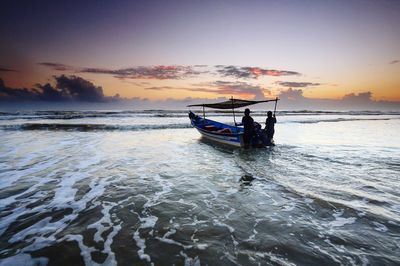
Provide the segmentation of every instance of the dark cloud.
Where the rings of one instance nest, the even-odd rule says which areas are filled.
[[[77,76],[67,76],[63,75],[54,77],[56,83],[54,86],[49,83],[43,85],[38,83],[34,88],[8,88],[0,78],[0,100],[5,101],[70,101],[93,102],[102,102],[120,98],[119,96],[109,97],[104,96],[102,88],[93,84],[89,81]]]
[[[5,85],[2,79],[0,79],[0,100],[9,101],[30,100],[37,100],[41,99],[38,96],[38,91],[34,89],[20,88],[17,89],[8,87]]]
[[[0,67],[0,72],[19,72],[16,70],[11,69],[7,68],[4,68]]]
[[[400,62],[400,60],[394,60],[389,63],[390,64],[395,64]]]
[[[155,90],[159,91],[164,90],[176,89],[176,88],[168,86],[158,86],[160,87],[155,86],[153,87],[148,87],[144,89],[147,90]],[[180,89],[182,89],[181,87]]]
[[[87,68],[72,67],[64,64],[47,62],[37,64],[59,71],[74,71],[77,73],[81,73],[102,74],[111,75],[121,80],[130,79],[151,79],[164,80],[171,79],[175,80],[188,78],[203,74],[216,74],[225,77],[243,78],[250,79],[255,79],[261,76],[284,76],[301,75],[298,72],[292,71],[269,69],[265,69],[257,67],[244,67],[232,66],[218,65],[214,68],[208,69],[209,65],[195,65],[191,66],[177,65],[163,66],[165,65],[155,66],[141,66],[117,69],[85,67]]]
[[[137,67],[119,69],[115,70],[98,68],[85,68],[80,70],[81,73],[109,74],[121,79],[155,79],[159,80],[174,79],[182,79],[187,78],[191,76],[200,74],[200,72],[195,70],[193,66],[152,66],[148,67],[141,66]]]
[[[73,67],[58,63],[44,62],[39,63],[37,64],[43,66],[48,67],[54,70],[61,71],[74,70],[74,68]]]
[[[303,87],[301,88],[317,86],[321,85],[321,83],[301,82],[285,82],[279,81],[275,83],[285,87],[291,87],[298,88]]]
[[[149,82],[145,81],[147,82],[141,81],[142,82],[138,81],[125,80],[127,79],[121,81],[125,83],[131,84],[138,87],[145,87],[151,85],[151,82]]]
[[[79,77],[74,76],[68,77],[63,75],[58,77],[55,77],[56,81],[56,89],[60,91],[62,95],[66,95],[69,98],[80,101],[100,101],[104,100],[104,96],[102,88],[95,85],[89,81]]]
[[[105,74],[114,76],[114,77],[122,80],[127,79],[155,79],[159,80],[174,79],[182,79],[197,75],[205,72],[197,70],[195,68],[201,68],[205,66],[182,66],[176,65],[166,66],[162,65],[158,66],[142,66],[117,69],[101,68],[85,67],[87,68],[72,67],[64,64],[47,62],[38,63],[38,64],[58,71],[74,71],[78,73]]]
[[[264,69],[257,67],[247,67],[227,66],[217,65],[216,67],[217,69],[217,73],[224,77],[247,78],[257,79],[260,76],[281,76],[300,75],[300,73],[292,71],[280,70],[268,69]]]

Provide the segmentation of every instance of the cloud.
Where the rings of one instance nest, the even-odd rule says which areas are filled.
[[[100,101],[104,100],[104,96],[102,88],[96,86],[91,82],[79,77],[73,76],[68,77],[64,75],[57,77],[55,77],[56,81],[56,88],[60,93],[62,95],[75,100],[82,101]]]
[[[184,79],[193,76],[198,75],[205,72],[197,70],[197,68],[201,68],[205,66],[188,66],[174,65],[166,66],[162,65],[156,66],[141,66],[126,68],[115,69],[105,68],[100,68],[88,67],[82,68],[76,67],[72,67],[64,64],[47,62],[38,63],[38,64],[47,67],[57,71],[73,71],[77,73],[103,74],[110,75],[122,80],[127,79],[154,79],[159,80],[174,79],[172,80]]]
[[[159,80],[174,79],[181,79],[186,78],[193,75],[198,74],[191,66],[159,66],[145,67],[141,66],[139,67],[127,68],[114,70],[98,68],[86,68],[81,70],[80,72],[83,73],[108,74],[112,75],[120,79],[155,79]]]
[[[216,65],[217,71],[217,73],[224,77],[246,78],[250,78],[255,79],[261,76],[281,76],[300,75],[300,72],[282,70],[268,69],[264,69],[257,67],[246,67],[228,66],[218,65],[217,67]]]
[[[159,91],[163,90],[178,89],[184,89],[182,88],[176,88],[169,86],[158,86],[160,87],[155,86],[153,87],[148,87],[144,89],[147,90],[154,90]]]
[[[296,88],[303,87],[301,88],[317,86],[321,85],[321,83],[301,82],[287,82],[277,81],[275,83],[285,87],[292,87]]]
[[[358,93],[350,93],[345,95],[340,99],[325,99],[309,98],[303,95],[303,89],[298,89],[288,88],[290,89],[282,90],[278,95],[279,101],[278,105],[280,109],[293,110],[364,110],[400,110],[400,102],[396,101],[378,101],[373,99],[370,91]]]
[[[400,62],[400,60],[394,60],[389,63],[390,64],[395,64]]]
[[[278,96],[278,98],[284,100],[293,101],[304,100],[305,98],[303,95],[303,90],[299,89],[294,89],[290,88],[285,91],[281,91]]]
[[[74,68],[73,67],[58,63],[45,62],[41,62],[36,64],[47,67],[57,71],[63,71],[74,70]]]
[[[364,92],[356,94],[354,93],[347,94],[340,99],[339,100],[331,99],[320,99],[308,98],[303,95],[303,90],[301,89],[294,89],[290,88],[286,90],[282,90],[278,95],[279,98],[284,100],[293,101],[312,101],[316,102],[319,101],[326,102],[333,101],[358,104],[368,104],[372,102],[373,102],[372,97],[372,93],[368,91],[369,92]]]
[[[243,82],[238,82],[218,81],[207,83],[193,84],[193,87],[185,88],[177,88],[168,86],[160,87],[149,87],[148,90],[168,90],[177,89],[196,92],[210,92],[221,96],[213,99],[205,98],[196,98],[188,97],[184,99],[179,99],[151,100],[144,98],[130,98],[132,99],[121,98],[117,95],[112,97],[104,96],[102,88],[82,78],[75,76],[68,76],[62,75],[54,77],[55,84],[38,84],[32,88],[11,88],[6,86],[1,78],[0,81],[0,109],[13,109],[17,108],[40,109],[53,109],[57,110],[69,108],[86,109],[147,109],[152,108],[165,109],[176,109],[185,108],[189,104],[218,102],[228,99],[232,96],[247,98],[264,99],[265,95],[271,95],[266,89],[250,84]],[[318,99],[305,97],[302,89],[289,88],[281,91],[277,96],[281,99],[278,104],[278,110],[400,110],[400,102],[392,101],[377,101],[372,99],[372,93],[368,91],[359,93],[350,93],[344,96],[340,99]]]
[[[16,70],[11,69],[7,68],[4,68],[0,67],[0,72],[19,72]]]
[[[18,100],[26,100],[28,99],[37,100],[39,99],[37,93],[38,92],[34,89],[28,89],[24,88],[16,89],[7,87],[4,83],[2,79],[0,79],[0,100],[11,101]]]
[[[249,98],[256,99],[260,100],[265,99],[263,88],[257,85],[253,85],[248,83],[242,82],[234,82],[220,81],[216,81],[208,84],[211,86],[211,90],[216,91],[217,94],[224,95],[240,95],[238,96]]]
[[[122,82],[126,83],[139,87],[144,87],[148,86],[152,84],[151,82],[143,81],[134,81],[128,80],[124,79],[126,80],[122,80]]]
[[[109,97],[104,96],[102,87],[96,86],[89,81],[77,76],[67,76],[63,75],[59,76],[54,76],[55,82],[54,86],[49,83],[43,84],[36,84],[34,88],[8,88],[0,78],[0,100],[7,101],[56,101],[54,102],[69,101],[94,102],[102,102],[120,98],[119,96]]]
[[[287,76],[300,75],[299,72],[283,70],[267,69],[256,67],[242,67],[234,66],[218,65],[209,69],[209,65],[195,65],[191,66],[179,65],[171,65],[167,66],[163,65],[155,66],[140,66],[116,69],[104,68],[86,67],[82,68],[78,67],[72,67],[64,64],[48,62],[43,62],[38,64],[52,69],[58,71],[73,71],[77,73],[105,74],[114,76],[114,77],[122,80],[129,79],[148,79],[165,80],[170,79],[175,80],[184,79],[203,74],[214,74],[219,75],[222,77],[229,77],[251,79],[255,79],[261,76]]]
[[[183,90],[187,91],[198,92],[213,93],[219,95],[228,95],[230,96],[237,95],[241,97],[256,99],[265,99],[265,93],[270,94],[270,91],[262,88],[262,87],[243,82],[214,81],[216,82],[208,82],[196,84],[193,84],[199,87],[181,88],[183,87],[172,87],[168,86],[152,87],[146,88],[146,90],[174,90],[172,89],[179,90]]]
[[[354,93],[347,94],[341,99],[344,101],[352,102],[356,104],[359,103],[371,103],[372,101],[372,93],[368,91],[369,92],[364,92],[356,94]]]

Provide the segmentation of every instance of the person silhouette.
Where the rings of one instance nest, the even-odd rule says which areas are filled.
[[[265,129],[267,137],[267,141],[270,145],[271,144],[274,134],[275,131],[274,126],[277,121],[276,118],[275,113],[273,116],[271,111],[268,111],[267,114],[267,118],[265,124]]]
[[[246,108],[244,112],[244,116],[242,118],[242,123],[235,125],[243,125],[244,129],[243,139],[244,147],[245,149],[249,148],[250,144],[254,131],[254,121],[252,117],[250,115],[250,109]]]

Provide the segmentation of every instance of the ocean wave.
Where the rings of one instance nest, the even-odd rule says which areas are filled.
[[[31,130],[65,131],[142,131],[149,130],[172,129],[180,129],[191,128],[191,126],[188,119],[187,123],[158,124],[143,124],[133,125],[111,124],[99,124],[91,123],[93,124],[75,123],[32,123],[10,124],[6,124],[0,125],[0,130],[16,131]],[[385,120],[400,119],[400,118],[389,118],[383,117],[381,118],[345,118],[323,119],[281,121],[278,123],[287,124],[297,123],[304,124],[313,124],[325,122],[338,122],[361,121],[374,121]],[[226,123],[232,125],[232,123]]]
[[[286,122],[289,123],[295,123],[308,124],[312,124],[324,122],[340,122],[359,121],[378,121],[385,120],[400,119],[400,118],[337,118],[333,119],[318,119],[308,120],[290,121]]]
[[[166,117],[164,118],[173,117],[185,117],[189,114],[187,110],[137,110],[131,111],[27,111],[5,112],[0,112],[0,120],[33,120],[37,119],[62,120],[66,120],[90,118],[103,118],[116,117],[120,118],[133,117]],[[331,115],[337,115],[344,116],[348,115],[355,116],[369,116],[400,115],[400,112],[394,111],[385,112],[381,111],[319,111],[303,110],[295,111],[283,110],[276,112],[277,116],[308,116]],[[210,117],[221,116],[232,116],[232,110],[210,110],[206,112],[206,116]],[[252,116],[258,117],[259,116],[267,116],[267,111],[259,110],[252,110]],[[237,109],[237,115],[240,116],[243,112]]]
[[[70,124],[48,123],[23,123],[25,124],[4,125],[0,125],[0,130],[20,131],[29,130],[37,130],[60,131],[85,131],[83,132],[92,131],[141,131],[150,130],[173,129],[180,129],[189,128],[192,126],[188,123],[176,124],[170,124],[152,125],[148,124],[136,125],[118,125],[96,124]]]

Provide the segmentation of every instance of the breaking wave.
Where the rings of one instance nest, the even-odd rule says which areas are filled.
[[[145,124],[141,125],[117,125],[95,124],[74,124],[40,123],[24,123],[26,124],[4,125],[0,125],[0,130],[17,130],[38,130],[61,131],[140,131],[149,130],[172,129],[178,129],[189,128],[192,126],[188,123],[184,124],[174,124],[152,125]]]
[[[32,120],[39,119],[60,120],[58,119],[67,120],[93,118],[118,118],[141,117],[155,117],[166,118],[170,117],[172,118],[187,117],[188,110],[141,110],[139,111],[27,111],[5,112],[0,112],[0,120]],[[382,112],[384,111],[321,111],[301,110],[299,111],[277,111],[277,116],[306,116],[329,115],[341,115],[364,116],[400,115],[400,112],[396,111]],[[232,116],[232,110],[207,110],[207,116],[211,117],[220,116]],[[267,116],[267,111],[256,110],[252,111],[252,116],[258,117],[259,116]],[[243,112],[239,110],[235,113],[240,114]]]
[[[290,121],[290,123],[294,123],[311,124],[319,123],[324,122],[340,122],[359,121],[378,121],[387,120],[400,119],[398,118],[337,118],[333,119],[320,119],[306,120],[294,121]]]
[[[184,129],[193,127],[189,124],[189,120],[183,119],[181,123],[177,123],[165,124],[165,122],[158,124],[138,124],[134,125],[118,124],[100,124],[92,123],[88,124],[84,123],[36,123],[6,124],[0,125],[0,130],[15,131],[43,130],[54,131],[80,131],[84,132],[93,131],[142,131],[151,130],[174,129]],[[358,118],[353,118],[355,117],[345,118],[334,118],[330,119],[325,117],[324,119],[318,119],[314,118],[306,120],[283,120],[278,122],[281,124],[289,124],[293,123],[308,124],[313,124],[327,122],[339,122],[362,121],[368,121],[389,120],[400,119],[399,117]],[[226,124],[233,125],[230,121]]]

